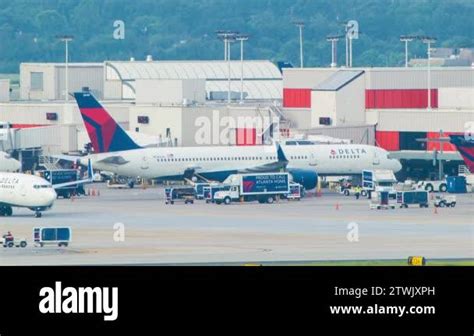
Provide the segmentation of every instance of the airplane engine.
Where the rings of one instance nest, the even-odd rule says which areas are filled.
[[[288,169],[288,171],[291,175],[293,177],[293,181],[302,185],[306,190],[310,190],[314,189],[317,185],[318,179],[318,175],[315,170],[301,169]]]

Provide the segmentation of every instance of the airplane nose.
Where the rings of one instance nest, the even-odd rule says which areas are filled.
[[[14,164],[15,168],[15,171],[20,171],[21,167],[21,163],[19,161],[15,161],[15,166]]]
[[[394,160],[394,167],[396,167],[392,170],[395,172],[397,172],[401,170],[402,169],[402,165],[399,160]]]
[[[52,204],[56,199],[57,198],[57,194],[55,190],[53,189],[49,190],[49,191],[46,196],[46,201],[48,204]]]

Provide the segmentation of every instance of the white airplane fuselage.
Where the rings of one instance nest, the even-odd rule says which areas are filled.
[[[51,208],[57,196],[55,191],[49,182],[38,176],[16,173],[0,173],[0,208],[9,207],[21,207],[28,208],[34,211],[40,210],[43,211]]]
[[[267,164],[277,161],[276,146],[231,146],[227,147],[169,147],[147,148],[96,154],[92,154],[80,160],[84,165],[89,157],[96,169],[110,171],[119,175],[134,177],[139,176],[145,178],[168,178],[183,175],[185,171],[192,170],[196,173],[211,178],[225,172],[240,171]],[[389,158],[388,152],[381,148],[367,145],[347,145],[313,144],[311,145],[281,145],[282,149],[288,161],[288,169],[296,168],[314,171],[319,175],[345,175],[360,174],[365,169],[390,169],[397,173],[401,168],[400,161]]]

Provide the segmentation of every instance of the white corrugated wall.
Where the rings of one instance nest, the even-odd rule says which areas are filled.
[[[465,128],[466,123],[474,121],[474,111],[440,110],[434,110],[430,111],[424,110],[378,110],[378,121],[377,130],[382,131],[396,131],[400,130],[405,131],[433,131],[442,130],[448,132],[463,132]]]
[[[426,68],[375,68],[373,69],[366,69],[366,89],[420,89],[427,88],[427,83],[428,73]],[[437,68],[431,69],[431,88],[456,87],[460,88],[467,87],[474,87],[474,69],[462,67],[452,67],[448,68]]]
[[[441,108],[464,109],[469,109],[474,110],[474,86],[469,88],[440,88],[438,91],[438,107]]]

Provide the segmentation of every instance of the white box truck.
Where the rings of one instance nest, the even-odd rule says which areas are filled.
[[[257,173],[253,174],[237,174],[231,175],[222,183],[231,187],[227,190],[217,191],[214,195],[214,201],[218,204],[229,204],[234,201],[242,201],[246,202],[251,201],[257,201],[260,203],[272,203],[280,196],[287,196],[290,191],[290,175],[287,173]]]

